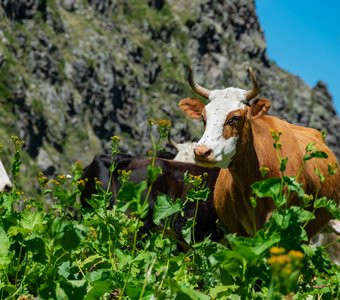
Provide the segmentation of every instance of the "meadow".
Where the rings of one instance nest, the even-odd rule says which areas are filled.
[[[190,189],[184,202],[162,194],[158,196],[153,212],[154,223],[161,226],[161,230],[144,233],[140,230],[149,208],[148,194],[161,170],[152,164],[170,128],[167,122],[150,122],[153,147],[151,154],[152,159],[148,169],[148,180],[137,183],[129,182],[129,172],[121,172],[121,185],[116,204],[109,210],[112,194],[109,188],[104,190],[100,182],[96,182],[97,192],[88,201],[90,208],[80,207],[79,198],[85,183],[82,179],[82,165],[75,162],[69,174],[48,178],[41,173],[37,177],[40,187],[40,196],[33,199],[26,196],[16,183],[17,177],[26,175],[20,172],[22,143],[18,138],[13,137],[14,151],[11,168],[13,191],[0,194],[0,299],[198,299],[340,299],[340,268],[330,261],[326,251],[327,245],[320,247],[310,247],[304,227],[314,218],[314,210],[319,207],[326,207],[336,219],[340,217],[339,211],[334,201],[312,195],[306,195],[296,177],[285,176],[284,171],[289,158],[278,157],[282,178],[266,178],[266,169],[262,170],[263,180],[252,185],[253,197],[249,199],[254,207],[264,197],[272,198],[276,206],[276,210],[263,228],[257,231],[254,237],[242,237],[225,231],[223,243],[216,242],[207,237],[202,241],[195,241],[195,217],[188,219],[181,233],[188,247],[183,251],[178,240],[166,233],[171,232],[172,220],[177,214],[181,214],[186,203],[205,201],[210,191],[205,184],[204,176],[192,176],[186,173],[184,180]],[[313,159],[323,159],[325,154],[309,144],[303,162]],[[119,151],[120,138],[112,136],[111,143],[112,162]],[[297,193],[303,203],[301,207],[287,205],[293,193]],[[280,133],[272,132],[273,143],[279,154],[280,146]],[[321,185],[326,176],[331,176],[335,169],[330,167],[328,174],[318,174]],[[116,167],[113,162],[110,171],[114,171]]]

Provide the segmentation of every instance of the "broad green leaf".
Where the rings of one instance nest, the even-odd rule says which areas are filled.
[[[154,166],[148,165],[147,171],[148,177],[149,182],[152,183],[156,181],[160,174],[161,175],[162,173],[162,168],[158,166]]]
[[[58,274],[66,279],[68,278],[71,273],[70,268],[70,261],[66,261],[62,263],[58,268]]]
[[[93,267],[92,266],[97,264],[103,261],[104,259],[101,255],[97,254],[87,257],[84,261],[83,261],[79,263],[79,265],[83,270],[83,268],[86,269]]]
[[[281,190],[281,181],[283,181],[279,178],[269,178],[255,183],[251,185],[251,187],[256,196],[262,198],[266,197],[275,198],[277,197]]]
[[[21,219],[20,223],[22,227],[31,231],[33,231],[34,230],[36,226],[40,226],[40,228],[43,228],[43,220],[44,216],[43,212],[39,211],[34,212],[25,210],[21,214]]]
[[[296,192],[299,197],[302,198],[305,194],[302,184],[296,181],[295,177],[290,177],[284,176],[283,178],[285,185],[291,192]]]
[[[229,295],[232,292],[234,292],[238,290],[239,288],[239,286],[235,285],[219,285],[221,286],[211,287],[209,291],[210,296],[214,299],[219,299],[220,297]]]
[[[289,211],[295,212],[294,213],[297,217],[299,222],[302,224],[305,222],[309,221],[315,218],[313,213],[302,208],[303,207],[291,206],[289,209]]]
[[[113,290],[116,286],[115,282],[111,279],[108,279],[104,280],[100,280],[95,282],[91,285],[92,287],[86,295],[84,299],[85,300],[96,300],[101,299],[104,294],[109,292]]]
[[[188,191],[187,195],[187,199],[192,202],[195,201],[206,201],[209,195],[210,191],[210,190],[207,186],[206,188],[197,190],[192,189]]]
[[[183,226],[181,233],[182,231],[183,239],[184,239],[186,243],[190,244],[192,243],[193,231],[192,233],[193,228],[196,224],[194,218],[189,218],[186,223],[184,227]]]
[[[276,205],[276,206],[280,207],[284,205],[286,202],[286,197],[283,195],[281,195],[282,181],[284,179],[278,178],[269,178],[255,183],[251,185],[251,187],[256,196],[260,198],[264,198],[268,197],[273,199]]]
[[[84,299],[85,296],[87,292],[86,287],[87,289],[87,285],[85,280],[62,280],[57,285],[57,289],[56,293],[58,298],[56,299],[65,299],[80,300]],[[59,295],[60,292],[60,297]]]
[[[180,291],[177,295],[180,297],[178,298],[179,300],[181,296],[179,295],[183,294],[186,295],[190,297],[190,299],[195,300],[209,300],[210,298],[209,296],[200,292],[196,290],[185,287],[182,287]]]
[[[138,183],[131,183],[129,182],[124,185],[119,191],[117,197],[117,206],[120,211],[124,212],[128,209],[132,211],[132,212],[136,212],[138,209],[138,204],[142,204],[141,203],[143,199],[143,194],[147,187],[147,183],[146,181],[142,181]]]
[[[47,259],[46,250],[45,241],[42,237],[38,235],[33,233],[24,239],[23,244],[27,250],[32,252],[33,256],[33,261],[42,263],[46,263],[48,258]]]
[[[6,233],[2,227],[0,227],[0,269],[2,264],[3,265],[9,264],[11,260],[9,255],[10,253],[9,248],[10,250],[10,241]]]
[[[59,219],[55,219],[52,223],[51,228],[52,233],[57,243],[63,247],[67,252],[77,247],[80,242],[85,239],[86,235],[86,229],[83,225],[74,223],[70,221],[67,221]]]
[[[328,158],[328,157],[327,153],[326,153],[322,151],[315,151],[307,154],[303,157],[304,161],[307,161],[313,158],[319,158],[324,159]]]
[[[156,202],[154,208],[153,216],[153,220],[156,225],[159,225],[161,221],[162,220],[172,215],[181,211],[183,207],[183,203],[178,199],[173,203],[172,199],[168,196],[164,194],[159,194],[156,200]]]
[[[335,218],[339,220],[340,218],[340,211],[338,206],[334,200],[327,199],[326,197],[321,197],[323,198],[316,199],[314,203],[314,208],[320,208],[322,207],[328,210],[328,212],[332,214]]]
[[[178,296],[174,299],[182,299],[203,300],[208,300],[211,298],[210,297],[196,290],[183,286],[172,279],[169,280],[169,285],[172,291],[176,293],[177,295]]]
[[[11,226],[8,230],[8,236],[13,237],[19,235],[17,234],[21,234],[24,237],[28,235],[30,232],[30,230],[28,229],[23,228],[19,226]]]

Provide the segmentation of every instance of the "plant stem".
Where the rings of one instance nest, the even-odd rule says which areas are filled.
[[[132,260],[136,257],[133,256],[135,255],[136,245],[137,236],[139,225],[139,219],[137,219],[136,228],[136,230],[134,234],[133,245],[131,256],[132,256]],[[132,262],[129,265],[129,266],[126,278],[124,282],[124,285],[122,290],[121,291],[121,295],[124,296],[125,291],[128,285],[128,281],[131,273],[132,266]]]

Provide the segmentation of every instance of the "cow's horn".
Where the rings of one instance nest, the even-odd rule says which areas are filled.
[[[254,73],[251,67],[250,66],[248,70],[252,81],[253,88],[251,90],[247,91],[246,96],[246,100],[249,101],[256,97],[260,92],[260,89],[258,84]]]
[[[168,141],[169,145],[178,151],[178,147],[176,143],[170,136],[170,133],[168,136]]]
[[[192,73],[192,68],[190,65],[189,70],[189,75],[188,77],[189,83],[193,91],[199,95],[206,99],[209,99],[210,90],[207,89],[201,86],[194,81]]]

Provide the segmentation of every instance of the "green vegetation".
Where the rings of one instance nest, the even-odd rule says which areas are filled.
[[[195,218],[189,219],[183,230],[183,236],[189,247],[187,252],[179,251],[178,242],[166,233],[171,230],[169,218],[181,212],[186,202],[206,201],[209,191],[204,182],[204,176],[185,175],[185,181],[191,188],[184,202],[160,194],[154,208],[153,218],[155,223],[163,226],[163,230],[144,234],[140,232],[144,218],[149,209],[148,196],[153,183],[162,170],[154,166],[154,158],[148,169],[148,182],[129,183],[129,172],[121,172],[121,184],[117,204],[112,209],[108,209],[111,193],[101,187],[101,183],[97,182],[97,193],[89,201],[91,208],[79,208],[78,199],[85,181],[80,180],[82,169],[77,162],[73,167],[71,176],[60,175],[52,181],[40,174],[41,197],[28,200],[16,185],[16,179],[20,174],[22,142],[14,137],[15,152],[12,164],[14,187],[13,192],[0,194],[0,299],[32,299],[37,296],[41,299],[283,299],[337,299],[340,295],[339,285],[340,277],[339,267],[331,263],[322,247],[313,248],[308,245],[304,227],[313,217],[313,209],[306,210],[311,204],[310,197],[305,194],[297,178],[284,176],[287,159],[278,156],[283,178],[265,179],[253,185],[254,197],[251,201],[254,206],[263,197],[271,197],[277,207],[270,219],[252,238],[239,237],[234,234],[225,234],[228,246],[212,241],[207,237],[204,241],[198,242],[194,240]],[[151,127],[157,126],[157,134],[151,135],[153,159],[170,127],[168,121],[149,121]],[[339,211],[332,201],[325,199],[315,199],[314,208],[324,206],[339,219]],[[286,207],[291,193],[298,193],[306,207]],[[304,159],[322,159],[325,154],[308,145]],[[111,145],[112,157],[119,153],[119,138],[113,136]],[[275,148],[280,150],[279,133],[273,133]],[[70,208],[77,208],[82,215],[76,221]],[[13,208],[19,204],[24,207],[20,210]],[[118,166],[112,163],[111,172]],[[332,170],[328,173],[322,176],[331,176]]]

